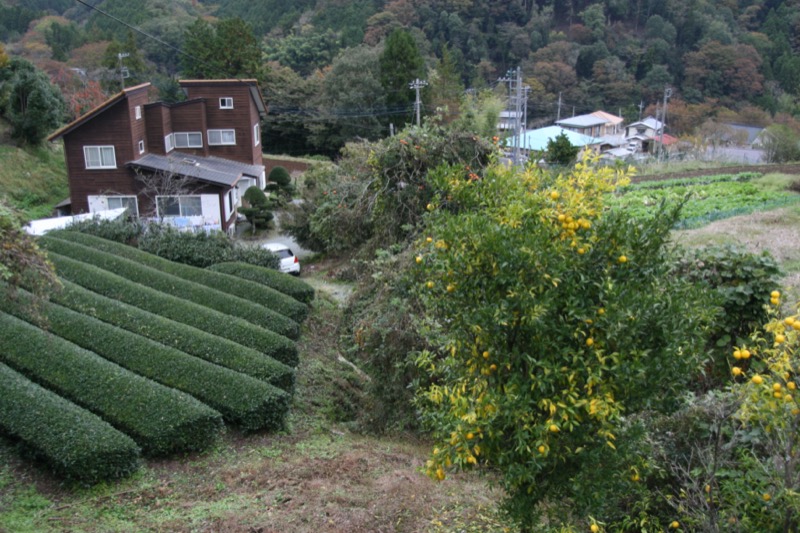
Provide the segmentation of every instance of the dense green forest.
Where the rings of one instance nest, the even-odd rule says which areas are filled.
[[[9,54],[31,60],[61,86],[73,115],[120,87],[119,66],[128,68],[127,84],[151,80],[167,98],[176,98],[174,79],[181,76],[254,76],[260,78],[271,113],[265,131],[272,150],[289,153],[334,153],[343,142],[354,137],[379,138],[413,119],[414,92],[407,85],[418,77],[430,83],[421,96],[426,116],[446,107],[452,113],[465,89],[492,89],[502,98],[507,87],[498,80],[519,66],[528,89],[528,119],[531,126],[550,124],[555,118],[605,109],[631,120],[652,113],[670,86],[668,129],[676,135],[692,135],[704,122],[716,120],[763,126],[776,121],[796,128],[794,117],[800,115],[800,2],[793,0],[623,0],[588,1],[520,0],[497,2],[486,0],[299,0],[295,2],[227,0],[212,2],[181,0],[170,2],[111,0],[85,2],[61,0],[0,1],[0,6],[0,36]],[[120,52],[130,53],[123,65],[117,57]],[[404,35],[390,45],[391,34]],[[396,57],[412,58],[396,65]],[[236,63],[237,54],[250,55]]]

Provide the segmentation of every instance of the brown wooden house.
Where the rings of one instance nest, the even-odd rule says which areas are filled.
[[[256,80],[185,80],[180,83],[188,99],[177,104],[149,103],[149,83],[125,89],[50,136],[49,141],[63,140],[70,192],[70,213],[75,214],[125,207],[134,215],[161,219],[180,226],[230,231],[235,225],[237,208],[244,191],[252,184],[264,188],[266,182],[262,154],[260,121],[266,114],[266,107]]]

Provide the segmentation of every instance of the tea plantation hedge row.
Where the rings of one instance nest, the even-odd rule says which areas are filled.
[[[276,333],[256,326],[242,319],[225,314],[139,284],[102,269],[50,251],[47,255],[54,265],[59,276],[102,295],[134,306],[153,313],[227,339],[258,351],[292,367],[296,367],[298,362],[297,346],[289,339]]]
[[[308,306],[294,298],[269,286],[219,272],[174,262],[127,245],[92,235],[73,231],[58,231],[48,235],[61,239],[77,243],[121,257],[205,286],[254,302],[279,313],[297,322],[302,322],[308,316]],[[290,278],[296,284],[305,285],[313,298],[313,290],[304,282]],[[290,276],[282,275],[285,279]]]
[[[0,361],[68,400],[93,412],[132,438],[146,454],[157,455],[205,449],[218,439],[224,427],[221,414],[190,396],[137,375],[91,352],[8,314],[0,313]]]
[[[139,375],[188,394],[220,412],[225,420],[247,431],[281,428],[289,405],[289,397],[287,393],[267,383],[210,363],[94,318],[49,302],[40,311],[49,332],[82,347]],[[18,305],[13,305],[8,299],[0,300],[0,309],[30,322],[36,319],[29,310],[34,303],[30,294],[20,291]]]
[[[294,391],[295,373],[293,369],[271,357],[232,341],[206,332],[191,326],[177,322],[113,299],[100,295],[62,278],[63,289],[49,297],[52,301],[86,315],[92,316],[98,319],[207,361],[267,382],[290,393]]]
[[[39,244],[47,250],[96,266],[125,278],[166,294],[170,294],[220,312],[243,319],[253,324],[293,339],[299,337],[299,325],[288,317],[258,304],[178,277],[112,254],[94,249],[75,242],[71,242],[47,236],[38,238]]]
[[[123,477],[135,471],[139,465],[139,448],[133,440],[90,412],[37,385],[7,366],[0,363],[0,428],[2,432],[23,444],[26,450],[45,463],[57,474],[66,478],[88,483]]]
[[[210,270],[231,275],[263,285],[270,287],[280,292],[288,295],[301,302],[308,304],[314,299],[314,289],[303,281],[275,270],[239,262],[223,262],[206,268]]]

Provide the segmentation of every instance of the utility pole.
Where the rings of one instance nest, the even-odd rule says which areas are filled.
[[[644,105],[643,101],[640,101],[640,104],[638,105],[639,111],[639,121],[643,120],[642,119],[642,113]]]
[[[558,101],[557,118],[557,123],[560,119],[562,102],[562,93],[560,90],[559,95]]]
[[[416,118],[417,128],[421,125],[421,104],[420,90],[428,85],[427,81],[417,78],[409,84],[410,89],[416,91],[415,110],[416,114]]]
[[[125,88],[125,78],[128,78],[130,75],[128,69],[123,64],[122,60],[131,54],[121,52],[117,54],[118,58],[119,66],[120,77],[122,90],[126,89]]]
[[[664,152],[664,145],[663,141],[665,125],[666,124],[667,112],[668,99],[671,97],[672,91],[671,87],[666,86],[664,91],[663,110],[663,115],[661,123],[660,144],[661,151],[659,154],[659,161]]]

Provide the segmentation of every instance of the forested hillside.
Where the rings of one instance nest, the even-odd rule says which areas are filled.
[[[550,124],[555,118],[602,109],[633,119],[654,110],[671,86],[669,130],[676,135],[689,135],[708,120],[732,121],[761,126],[776,121],[795,127],[793,116],[800,114],[800,2],[793,0],[619,0],[591,1],[519,0],[500,2],[485,0],[299,0],[295,2],[230,0],[157,2],[152,0],[26,1],[1,0],[0,5],[0,35],[9,53],[32,60],[64,88],[74,114],[120,86],[119,66],[131,73],[126,83],[153,81],[162,92],[175,98],[173,77],[191,74],[257,75],[261,79],[272,114],[265,133],[273,138],[272,149],[292,153],[331,152],[353,136],[372,138],[387,135],[390,123],[401,125],[411,120],[415,94],[407,85],[417,77],[429,81],[421,99],[427,115],[447,104],[451,112],[465,88],[494,88],[501,97],[506,86],[498,81],[509,69],[521,67],[524,83],[529,86],[528,120],[531,125]],[[387,38],[398,29],[411,39],[395,43],[395,57],[420,57],[420,64],[409,63],[394,69],[400,80],[387,80]],[[213,46],[229,56],[255,49],[255,61],[226,70],[203,70],[214,54]]]

